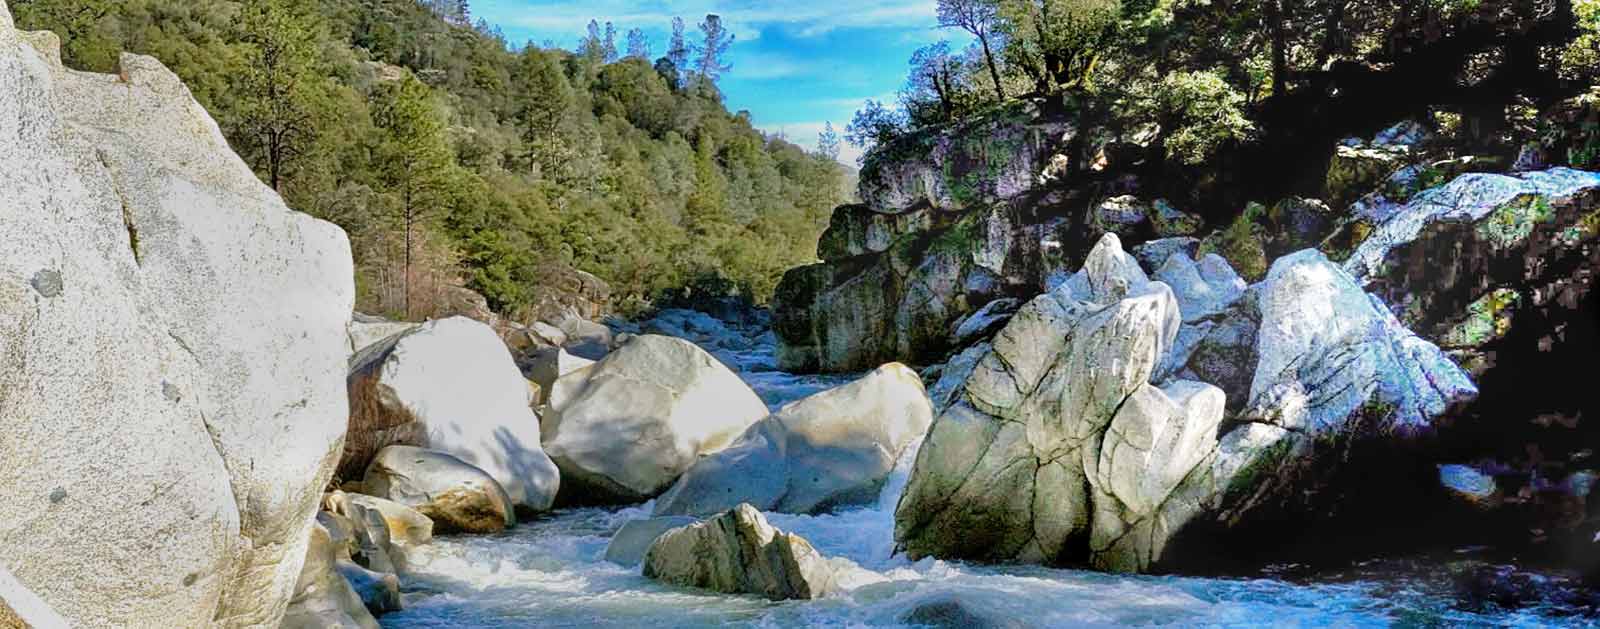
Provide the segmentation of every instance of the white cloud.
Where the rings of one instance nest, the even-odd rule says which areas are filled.
[[[815,68],[786,55],[756,52],[740,53],[727,76],[750,80],[765,80],[785,78],[804,75],[815,71]]]

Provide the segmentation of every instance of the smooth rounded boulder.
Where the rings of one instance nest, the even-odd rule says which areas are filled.
[[[427,323],[366,348],[351,359],[349,377],[351,412],[341,475],[350,479],[362,473],[372,456],[387,444],[410,445],[446,452],[492,475],[517,506],[536,512],[550,509],[560,483],[559,472],[541,446],[539,418],[531,409],[532,392],[506,346],[488,325],[463,317],[454,317]]]
[[[490,533],[502,531],[516,523],[512,502],[502,487],[487,473],[447,453],[406,446],[390,446],[381,451],[368,466],[363,482],[364,487],[372,494],[413,508],[433,521],[437,533]]]
[[[643,576],[669,583],[727,593],[757,594],[772,600],[821,598],[837,588],[837,576],[832,566],[806,540],[795,534],[783,532],[771,526],[758,510],[746,503],[704,522],[670,530],[655,540],[644,557]]]
[[[890,363],[852,383],[791,403],[751,427],[737,442],[720,452],[701,458],[656,504],[655,515],[713,515],[746,502],[764,511],[807,514],[823,512],[838,506],[872,503],[904,450],[924,435],[932,421],[932,406],[919,376],[905,365]]]
[[[338,227],[291,210],[232,150],[216,124],[176,75],[148,56],[121,55],[115,75],[80,73],[62,66],[58,39],[50,33],[18,33],[4,2],[0,2],[0,396],[0,563],[74,626],[274,626],[281,620],[302,569],[312,517],[337,460],[345,413],[346,330],[355,297],[349,240]]]
[[[549,408],[542,427],[545,449],[562,471],[562,503],[587,504],[638,502],[661,494],[702,455],[723,450],[751,425],[768,414],[767,407],[739,377],[705,351],[686,341],[662,336],[644,335],[635,337],[593,365],[559,378],[551,389]]]

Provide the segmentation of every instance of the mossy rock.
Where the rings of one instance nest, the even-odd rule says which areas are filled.
[[[1268,238],[1266,228],[1262,225],[1268,214],[1267,209],[1259,203],[1251,203],[1241,215],[1228,227],[1214,232],[1201,241],[1199,256],[1216,253],[1230,263],[1240,276],[1253,283],[1264,278],[1268,270],[1268,262],[1266,243]]]
[[[1356,218],[1350,218],[1342,221],[1334,229],[1332,234],[1322,241],[1318,247],[1330,260],[1341,263],[1347,261],[1361,244],[1375,232],[1375,226],[1368,220]]]

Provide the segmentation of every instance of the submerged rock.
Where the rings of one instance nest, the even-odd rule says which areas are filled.
[[[768,413],[765,405],[737,375],[693,343],[663,336],[646,335],[635,337],[594,365],[559,378],[551,389],[549,410],[543,424],[545,447],[562,471],[562,501],[568,503],[642,502],[663,492],[702,455],[713,453],[729,445],[741,432]]]
[[[987,609],[957,594],[934,595],[915,603],[913,607],[899,616],[899,620],[908,625],[940,629],[1021,629],[1030,625],[1022,620],[1010,617],[1001,611]]]
[[[62,65],[55,35],[19,33],[0,1],[0,392],[0,561],[74,626],[274,626],[284,615],[303,561],[312,517],[336,461],[346,408],[342,377],[354,291],[349,241],[336,226],[292,211],[234,154],[216,124],[174,74],[150,56],[122,55],[115,76],[75,72]]]
[[[927,395],[917,374],[901,364],[889,364],[854,382],[792,403],[754,425],[728,448],[699,459],[656,503],[655,515],[712,515],[746,502],[764,511],[792,513],[818,513],[840,506],[873,502],[905,448],[925,433],[933,418]]]
[[[388,445],[412,445],[445,452],[489,473],[519,507],[536,512],[551,508],[560,482],[558,469],[542,449],[539,419],[531,409],[531,390],[504,344],[487,325],[459,316],[427,323],[365,349],[350,359],[350,419],[341,471],[344,478],[356,478],[379,450]]]
[[[646,553],[643,564],[643,576],[674,584],[723,592],[757,594],[772,600],[821,598],[836,589],[836,575],[832,566],[800,536],[774,529],[754,507],[743,503],[734,509],[703,522],[671,530],[657,538]]]
[[[516,524],[512,501],[502,487],[487,473],[447,453],[408,446],[389,446],[380,451],[368,466],[363,482],[364,489],[372,494],[413,508],[433,521],[436,533],[494,533]]]
[[[1149,383],[1191,323],[1182,323],[1181,304],[1167,284],[1149,281],[1111,235],[1092,251],[1083,271],[1054,291],[1027,304],[998,335],[930,429],[896,513],[896,541],[909,555],[1090,566],[1113,571],[1142,571],[1171,564],[1173,557],[1190,555],[1222,532],[1209,524],[1246,522],[1257,508],[1301,500],[1317,484],[1296,471],[1318,461],[1317,440],[1381,439],[1425,425],[1448,406],[1473,396],[1471,381],[1435,348],[1403,328],[1340,269],[1313,250],[1278,261],[1253,299],[1233,298],[1209,329],[1247,328],[1229,335],[1255,350],[1234,355],[1252,361],[1242,421],[1222,430],[1226,396],[1217,386],[1189,380],[1192,369],[1158,387]],[[1200,535],[1178,536],[1193,527]]]

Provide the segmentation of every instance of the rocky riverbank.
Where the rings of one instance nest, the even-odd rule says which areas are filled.
[[[597,321],[606,292],[581,274],[551,280],[581,295],[544,299],[539,321],[508,322],[463,290],[461,315],[412,324],[354,314],[351,252],[341,230],[288,209],[236,156],[180,81],[153,59],[125,54],[118,75],[88,75],[63,68],[53,35],[18,32],[0,1],[0,445],[0,622],[33,626],[325,626],[702,623],[1044,625],[1175,623],[1546,623],[1591,619],[1596,560],[1594,396],[1585,365],[1597,348],[1594,270],[1600,256],[1600,176],[1530,153],[1515,160],[1465,155],[1409,122],[1337,148],[1323,196],[1254,204],[1225,226],[1142,195],[1138,176],[1117,174],[1123,147],[1106,146],[1095,186],[1076,186],[1061,165],[1063,144],[1098,141],[1058,104],[1040,100],[911,136],[874,154],[862,176],[862,204],[839,208],[814,264],[790,272],[772,309],[660,310],[644,321]],[[1230,578],[1111,576],[1153,572]]]

